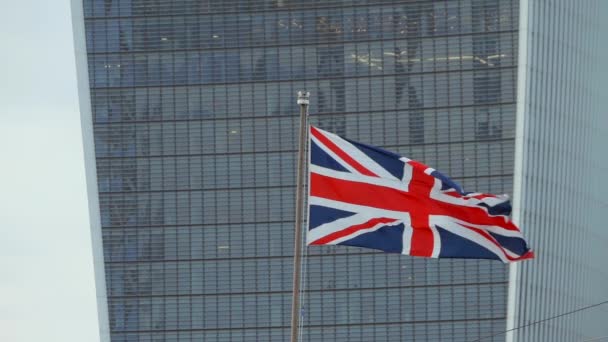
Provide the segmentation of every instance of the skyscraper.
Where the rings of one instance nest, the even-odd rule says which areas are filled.
[[[515,219],[526,229],[530,240],[535,242],[539,253],[536,262],[516,265],[511,270],[509,329],[607,301],[608,295],[608,269],[605,263],[608,238],[604,215],[608,206],[605,194],[608,186],[604,179],[608,170],[608,155],[604,150],[608,143],[605,132],[608,127],[608,88],[606,84],[608,73],[605,63],[608,53],[608,45],[601,39],[608,31],[608,25],[603,18],[608,14],[608,3],[604,1],[589,1],[578,3],[560,0],[542,1],[521,1],[522,24],[517,117],[518,123],[515,176]],[[608,337],[608,305],[603,305],[561,318],[515,331],[508,341],[598,341]]]
[[[358,141],[380,146],[436,167],[470,190],[511,194],[516,170],[516,123],[518,83],[519,0],[400,1],[340,0],[305,3],[292,1],[74,0],[73,4],[87,165],[103,337],[118,341],[285,341],[289,334],[293,233],[297,108],[294,95],[302,88],[311,92],[311,123]],[[303,341],[469,341],[506,330],[509,268],[494,261],[430,260],[383,254],[354,248],[326,247],[306,250],[303,301]],[[504,341],[504,335],[487,340]]]

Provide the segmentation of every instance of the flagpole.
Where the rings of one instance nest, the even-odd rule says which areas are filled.
[[[295,225],[294,252],[292,301],[291,324],[291,342],[297,342],[299,330],[300,306],[299,300],[300,284],[301,262],[302,234],[302,221],[304,202],[303,194],[304,182],[304,176],[306,159],[305,154],[308,131],[308,113],[309,97],[310,93],[305,91],[298,91],[297,103],[300,107],[300,119],[299,142],[297,171],[296,188],[296,202]]]

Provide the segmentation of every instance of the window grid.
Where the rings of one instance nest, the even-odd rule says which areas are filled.
[[[305,89],[311,92],[311,123],[356,140],[380,146],[427,163],[451,176],[466,189],[508,194],[512,185],[517,39],[517,1],[320,1],[309,4],[288,1],[84,0],[98,180],[112,341],[284,341],[288,335],[293,234],[296,121],[295,91]],[[490,261],[428,260],[376,253],[354,248],[321,247],[309,250],[306,296],[304,302],[305,341],[468,340],[505,329],[507,267]]]

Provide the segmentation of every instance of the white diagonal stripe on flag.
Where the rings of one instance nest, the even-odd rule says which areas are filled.
[[[342,166],[349,171],[356,174],[360,174],[356,169],[346,162],[321,142],[315,137],[311,134],[310,137],[311,141],[314,143],[321,149],[331,157]],[[313,165],[315,164],[310,164]]]
[[[501,235],[506,237],[521,238],[523,239],[523,234],[519,231],[511,230],[502,228],[498,226],[482,225],[476,224],[469,222],[464,221],[451,217],[451,220],[456,222],[462,225],[465,225],[480,229],[494,234]]]
[[[370,216],[375,217],[381,217],[392,218],[400,220],[409,225],[411,221],[409,213],[405,212],[382,209],[374,207],[354,204],[338,201],[328,199],[315,196],[310,196],[310,205],[318,205],[355,213],[364,212],[369,213]]]
[[[505,263],[509,261],[504,252],[497,246],[493,243],[489,241],[483,236],[472,230],[460,225],[450,217],[437,215],[434,215],[429,218],[431,225],[437,225],[446,230],[454,234],[467,239],[483,247],[493,253]]]
[[[330,140],[341,149],[366,168],[374,173],[380,177],[395,180],[399,180],[375,161],[349,142],[334,134],[320,129],[318,129],[320,133]]]
[[[310,229],[307,234],[307,245],[319,239],[328,235],[342,230],[351,226],[363,223],[367,221],[373,217],[368,216],[360,213],[354,215],[336,220],[322,225],[313,229]]]
[[[401,191],[407,191],[406,187],[403,183],[396,179],[388,179],[369,176],[363,175],[351,174],[353,173],[338,171],[318,166],[314,164],[310,166],[310,172],[329,177],[337,179],[361,183],[371,184],[385,187]]]
[[[362,213],[339,219],[330,223],[327,223],[308,231],[307,236],[307,244],[311,244],[318,240],[326,237],[332,234],[344,231],[352,227],[364,224],[375,218]],[[358,229],[348,234],[323,243],[324,244],[338,244],[344,241],[349,240],[363,234],[377,230],[385,226],[392,226],[402,223],[398,220],[390,219],[394,222],[380,222],[369,227]]]
[[[342,237],[332,241],[333,242],[327,243],[334,245],[357,237],[358,236],[378,230],[384,227],[394,226],[397,225],[401,224],[401,222],[397,220],[393,221],[395,222],[383,223],[379,223],[375,225],[372,227],[358,230],[347,236]]]

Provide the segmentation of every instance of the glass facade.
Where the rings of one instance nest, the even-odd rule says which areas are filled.
[[[297,117],[296,92],[304,89],[311,92],[311,123],[349,138],[389,149],[437,168],[471,190],[509,194],[513,176],[519,2],[511,0],[387,1],[358,0],[297,2],[289,0],[260,1],[126,0],[83,0],[111,339],[115,341],[284,341],[288,339],[291,289]],[[505,330],[508,273],[506,266],[494,261],[426,260],[345,247],[317,247],[307,249],[303,299],[303,341],[467,341]]]

